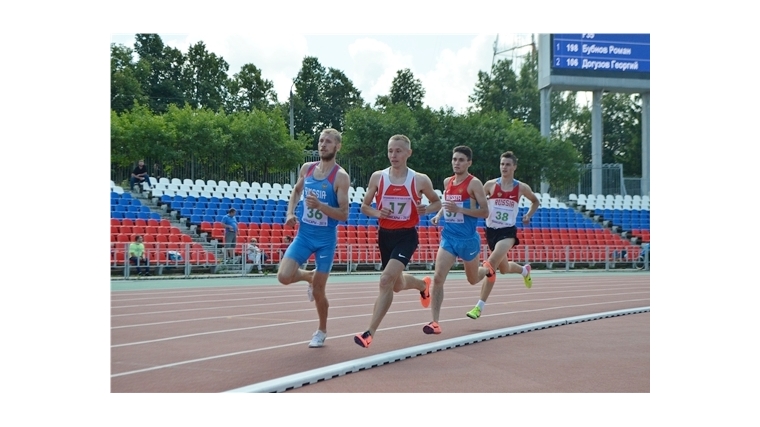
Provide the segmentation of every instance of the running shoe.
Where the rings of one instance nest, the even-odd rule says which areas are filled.
[[[322,330],[317,330],[313,335],[311,340],[309,344],[309,348],[318,348],[323,346],[326,338],[326,333],[321,331]]]
[[[441,329],[437,322],[430,322],[430,323],[424,326],[423,327],[423,332],[426,334],[439,334],[441,333]]]
[[[494,284],[496,280],[496,274],[494,269],[490,263],[487,260],[483,262],[483,266],[487,268],[489,271],[490,276],[487,275],[486,278],[489,284]]]
[[[355,343],[365,348],[369,347],[372,341],[372,337],[369,331],[365,331],[363,334],[359,334],[355,335],[354,339]]]
[[[428,308],[430,304],[431,299],[430,290],[431,285],[431,281],[430,277],[425,276],[423,280],[426,286],[424,291],[420,291],[420,301],[423,308]]]
[[[314,300],[313,292],[313,288],[310,284],[307,289],[307,295],[310,302],[313,302]]]
[[[476,306],[466,314],[467,316],[468,317],[472,319],[477,319],[479,318],[481,314],[481,309],[478,307]]]
[[[526,269],[528,274],[524,277],[524,281],[526,288],[531,288],[532,286],[532,279],[530,274],[531,270],[531,268],[530,264],[526,264],[525,269]]]

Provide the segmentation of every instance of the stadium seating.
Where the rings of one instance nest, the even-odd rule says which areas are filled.
[[[113,186],[111,194],[111,267],[123,267],[128,258],[128,247],[137,235],[143,235],[146,250],[151,266],[160,268],[175,266],[184,266],[184,260],[170,260],[168,253],[174,251],[179,252],[183,257],[188,259],[191,265],[200,266],[209,266],[216,265],[216,257],[214,253],[206,250],[199,243],[195,243],[190,235],[182,233],[180,229],[172,225],[168,219],[162,219],[160,214],[153,212],[138,199],[132,197],[131,193],[125,192],[119,186]]]
[[[575,199],[578,205],[583,207],[587,210],[593,211],[593,215],[598,215],[604,220],[609,221],[612,226],[617,226],[620,230],[628,232],[633,236],[642,238],[642,243],[649,243],[650,235],[650,208],[648,196],[632,196],[628,195],[624,196],[618,195],[597,196],[580,194],[576,195],[573,194],[569,196],[571,200]]]
[[[231,206],[236,209],[240,228],[236,253],[241,255],[250,237],[257,237],[260,246],[269,257],[268,262],[276,264],[281,256],[277,249],[284,235],[296,235],[297,229],[284,228],[285,215],[292,190],[292,184],[203,180],[185,180],[160,178],[151,194],[158,204],[190,225],[196,225],[198,233],[207,233],[209,240],[223,241],[224,231],[221,221]],[[510,260],[521,263],[604,262],[625,249],[628,260],[638,257],[639,248],[593,219],[545,193],[535,193],[542,203],[530,223],[524,226],[520,218],[529,210],[530,202],[522,197],[517,222],[520,244],[510,252]],[[159,262],[169,263],[165,253],[184,243],[190,243],[190,262],[195,265],[216,265],[216,257],[178,229],[161,222],[160,216],[112,183],[111,204],[111,218],[112,264],[123,263],[123,249],[119,256],[119,247],[129,243],[136,233],[146,234],[146,247],[151,244],[151,251]],[[380,265],[380,256],[376,241],[378,223],[376,218],[370,218],[361,213],[361,204],[366,193],[364,187],[349,188],[349,217],[338,226],[338,241],[335,263],[339,265]],[[649,198],[636,196],[602,196],[571,194],[568,200],[582,209],[589,210],[623,229],[649,242]],[[419,226],[420,246],[412,259],[412,263],[433,265],[440,241],[440,228],[431,224],[429,215],[422,218]],[[478,221],[484,260],[488,256],[484,219]],[[300,215],[300,205],[295,214]],[[441,191],[435,190],[440,197]]]

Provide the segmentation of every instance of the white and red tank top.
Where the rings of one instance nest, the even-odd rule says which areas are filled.
[[[509,192],[502,189],[501,177],[497,179],[496,184],[492,190],[488,200],[489,215],[486,219],[486,227],[495,229],[515,226],[517,217],[519,210],[520,190],[519,181],[514,178],[512,183],[513,187]]]
[[[420,203],[421,199],[416,192],[415,179],[416,171],[409,169],[404,183],[400,185],[391,184],[390,177],[390,167],[382,171],[378,187],[378,191],[376,195],[376,208],[381,209],[387,207],[391,210],[391,214],[386,218],[380,218],[378,222],[379,228],[390,229],[414,228],[419,222],[419,217],[416,206]]]

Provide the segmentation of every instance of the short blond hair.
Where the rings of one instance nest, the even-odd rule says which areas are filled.
[[[401,134],[398,134],[393,136],[389,139],[389,143],[395,140],[400,140],[406,143],[407,147],[407,148],[411,148],[411,143],[410,139],[406,136]]]
[[[337,143],[341,143],[342,141],[342,136],[340,132],[333,128],[329,128],[322,130],[320,134],[325,134],[334,137]]]

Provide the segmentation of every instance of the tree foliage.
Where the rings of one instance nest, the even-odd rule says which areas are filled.
[[[420,80],[416,78],[408,67],[407,69],[399,70],[393,80],[390,92],[390,99],[393,104],[401,104],[406,105],[409,109],[414,110],[422,108],[425,91]]]
[[[342,71],[333,68],[325,69],[316,57],[305,57],[294,84],[296,89],[294,96],[294,126],[295,132],[311,135],[312,139],[311,149],[316,149],[319,135],[324,128],[334,128],[340,131],[344,130],[346,113],[353,108],[362,107],[363,101],[360,92]]]
[[[229,65],[222,57],[208,51],[203,41],[191,46],[186,53],[165,45],[157,34],[136,34],[133,48],[111,45],[111,152],[114,165],[128,166],[140,157],[161,159],[166,169],[188,165],[195,176],[209,174],[209,165],[221,162],[228,174],[296,169],[303,159],[303,149],[315,149],[319,133],[329,126],[344,132],[341,158],[349,158],[352,166],[369,171],[387,167],[386,143],[392,134],[406,134],[413,142],[409,166],[431,176],[436,186],[442,185],[442,179],[451,174],[451,149],[457,145],[469,145],[475,152],[471,171],[484,181],[498,175],[499,155],[511,149],[519,158],[516,176],[535,187],[544,179],[557,186],[578,181],[576,163],[590,163],[591,117],[589,107],[579,107],[575,92],[551,92],[551,138],[540,137],[540,98],[538,88],[538,56],[532,51],[516,71],[511,60],[501,59],[487,72],[480,71],[470,99],[473,108],[461,115],[449,108],[433,110],[423,104],[425,88],[409,69],[398,70],[388,93],[377,97],[373,106],[364,103],[360,92],[342,70],[324,67],[316,57],[305,57],[294,80],[293,102],[295,139],[289,137],[290,100],[278,103],[273,83],[263,78],[263,71],[251,62],[229,77]],[[603,95],[604,163],[623,163],[626,174],[640,174],[641,107],[638,98],[620,94]]]
[[[491,111],[505,111],[512,117],[517,117],[518,113],[519,99],[517,92],[518,87],[517,82],[517,77],[512,67],[512,61],[507,59],[500,59],[494,64],[490,73],[478,71],[478,79],[473,93],[469,98],[470,102],[475,105],[477,111],[484,113]]]
[[[141,73],[132,57],[133,53],[132,49],[125,46],[112,44],[111,47],[111,110],[117,112],[122,112],[131,108],[135,103],[144,105],[149,102],[149,98],[144,92],[139,78]]]
[[[155,34],[137,34],[134,49],[139,57],[137,68],[139,69],[139,80],[144,93],[147,94],[150,110],[160,114],[166,111],[169,105],[184,105],[185,101],[186,84],[183,75],[186,57],[178,50],[165,45],[159,36]]]
[[[186,85],[186,99],[193,108],[207,108],[214,111],[218,111],[224,107],[228,92],[228,78],[227,73],[229,66],[225,60],[206,50],[205,44],[201,41],[190,47],[187,56],[187,64],[183,71],[183,75]]]
[[[264,110],[268,110],[274,108],[277,104],[277,96],[272,82],[263,78],[261,74],[261,70],[253,64],[244,64],[240,72],[234,74],[228,85],[229,97],[228,112],[243,111],[251,111],[255,109]]]

